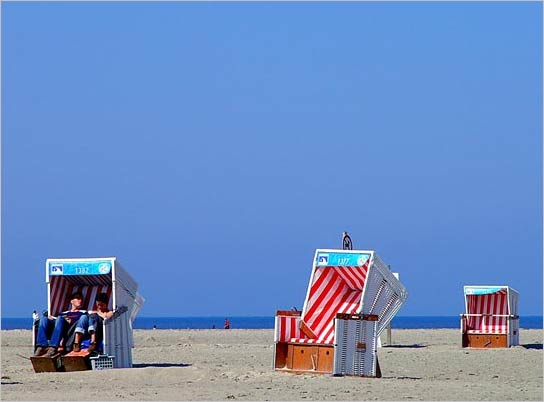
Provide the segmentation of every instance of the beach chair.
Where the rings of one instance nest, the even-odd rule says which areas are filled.
[[[377,340],[380,334],[387,326],[406,299],[407,295],[406,289],[394,276],[374,251],[352,250],[316,249],[306,297],[302,311],[290,311],[280,310],[276,312],[274,339],[275,344],[274,363],[275,370],[291,372],[307,372],[340,375],[353,375],[379,377],[380,373],[377,357]]]
[[[115,257],[102,258],[70,259],[46,259],[46,281],[48,298],[47,311],[49,315],[56,316],[61,312],[70,309],[70,295],[77,290],[83,294],[83,310],[93,310],[96,296],[100,293],[106,293],[109,297],[109,308],[114,311],[114,316],[110,319],[104,320],[100,360],[109,360],[111,368],[123,368],[132,367],[133,329],[132,324],[144,302],[143,297],[137,292],[138,284],[122,266]],[[73,352],[66,356],[61,356],[49,362],[41,357],[31,358],[35,371],[71,371],[94,367],[89,359],[88,354],[82,349],[82,353]],[[36,345],[37,323],[35,323],[33,334],[33,345],[35,351]],[[86,343],[81,343],[84,349]]]
[[[462,347],[481,348],[504,348],[519,345],[519,328],[518,301],[519,295],[517,291],[507,286],[464,286],[465,308],[465,314],[461,314]]]

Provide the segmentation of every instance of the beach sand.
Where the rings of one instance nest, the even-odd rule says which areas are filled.
[[[460,345],[460,331],[455,329],[393,330],[393,346],[380,348],[378,354],[383,378],[335,377],[329,375],[295,374],[274,371],[272,367],[273,353],[273,330],[134,330],[135,346],[133,350],[134,368],[64,373],[34,373],[30,361],[17,355],[31,355],[31,333],[27,330],[1,330],[1,400],[259,400],[502,400],[543,400],[543,330],[520,330],[520,346],[507,349],[484,350],[462,349]]]

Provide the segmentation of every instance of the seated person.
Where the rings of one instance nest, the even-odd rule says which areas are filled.
[[[89,311],[89,325],[88,330],[91,338],[90,340],[91,342],[88,351],[91,353],[96,352],[98,348],[97,346],[103,338],[103,324],[105,319],[110,319],[114,314],[114,312],[109,310],[108,305],[109,300],[106,293],[101,293],[97,295],[95,302],[96,310]]]
[[[51,357],[57,353],[62,341],[64,345],[65,351],[68,351],[69,338],[75,330],[75,336],[81,338],[87,331],[89,324],[89,318],[86,311],[81,310],[82,302],[82,293],[77,291],[70,296],[71,309],[67,311],[60,313],[58,317],[48,316],[42,316],[39,323],[37,336],[35,356],[40,356]]]

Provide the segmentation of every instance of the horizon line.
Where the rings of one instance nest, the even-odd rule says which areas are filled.
[[[274,315],[205,315],[197,316],[193,315],[181,316],[162,316],[138,316],[134,319],[143,318],[206,318],[269,318],[274,318]],[[398,315],[393,318],[403,318],[426,317],[456,317],[461,315],[461,313],[457,314],[451,315]],[[0,319],[24,319],[31,318],[33,317],[21,316],[13,316],[7,317],[1,316]],[[535,317],[544,318],[544,315],[532,314],[528,314],[526,315],[519,315],[519,317]]]

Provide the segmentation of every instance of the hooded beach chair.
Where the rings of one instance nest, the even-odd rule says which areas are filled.
[[[377,360],[377,339],[400,308],[407,296],[405,288],[394,276],[374,251],[317,249],[315,255],[306,297],[302,311],[277,311],[275,319],[275,345],[274,368],[281,371],[323,373],[341,375],[380,376]]]
[[[465,308],[466,313],[461,315],[462,347],[485,348],[504,348],[519,345],[519,328],[518,301],[519,295],[517,291],[507,286],[464,286]]]
[[[123,368],[132,367],[133,327],[134,320],[145,300],[138,294],[138,284],[122,266],[115,257],[103,258],[69,259],[46,259],[46,280],[48,299],[48,314],[54,316],[70,308],[70,295],[77,290],[83,294],[82,310],[93,310],[96,296],[100,293],[106,293],[109,297],[109,308],[114,311],[114,317],[103,321],[102,357],[91,362],[103,368]],[[60,361],[55,362],[56,369],[70,371],[69,367],[61,367],[63,363],[67,366],[74,365],[73,370],[85,369],[81,359],[76,359],[77,355],[72,362],[68,357],[64,362]],[[46,359],[34,358],[33,364],[36,371],[54,371],[52,365],[47,363]],[[33,339],[34,347],[36,340],[36,329]]]

